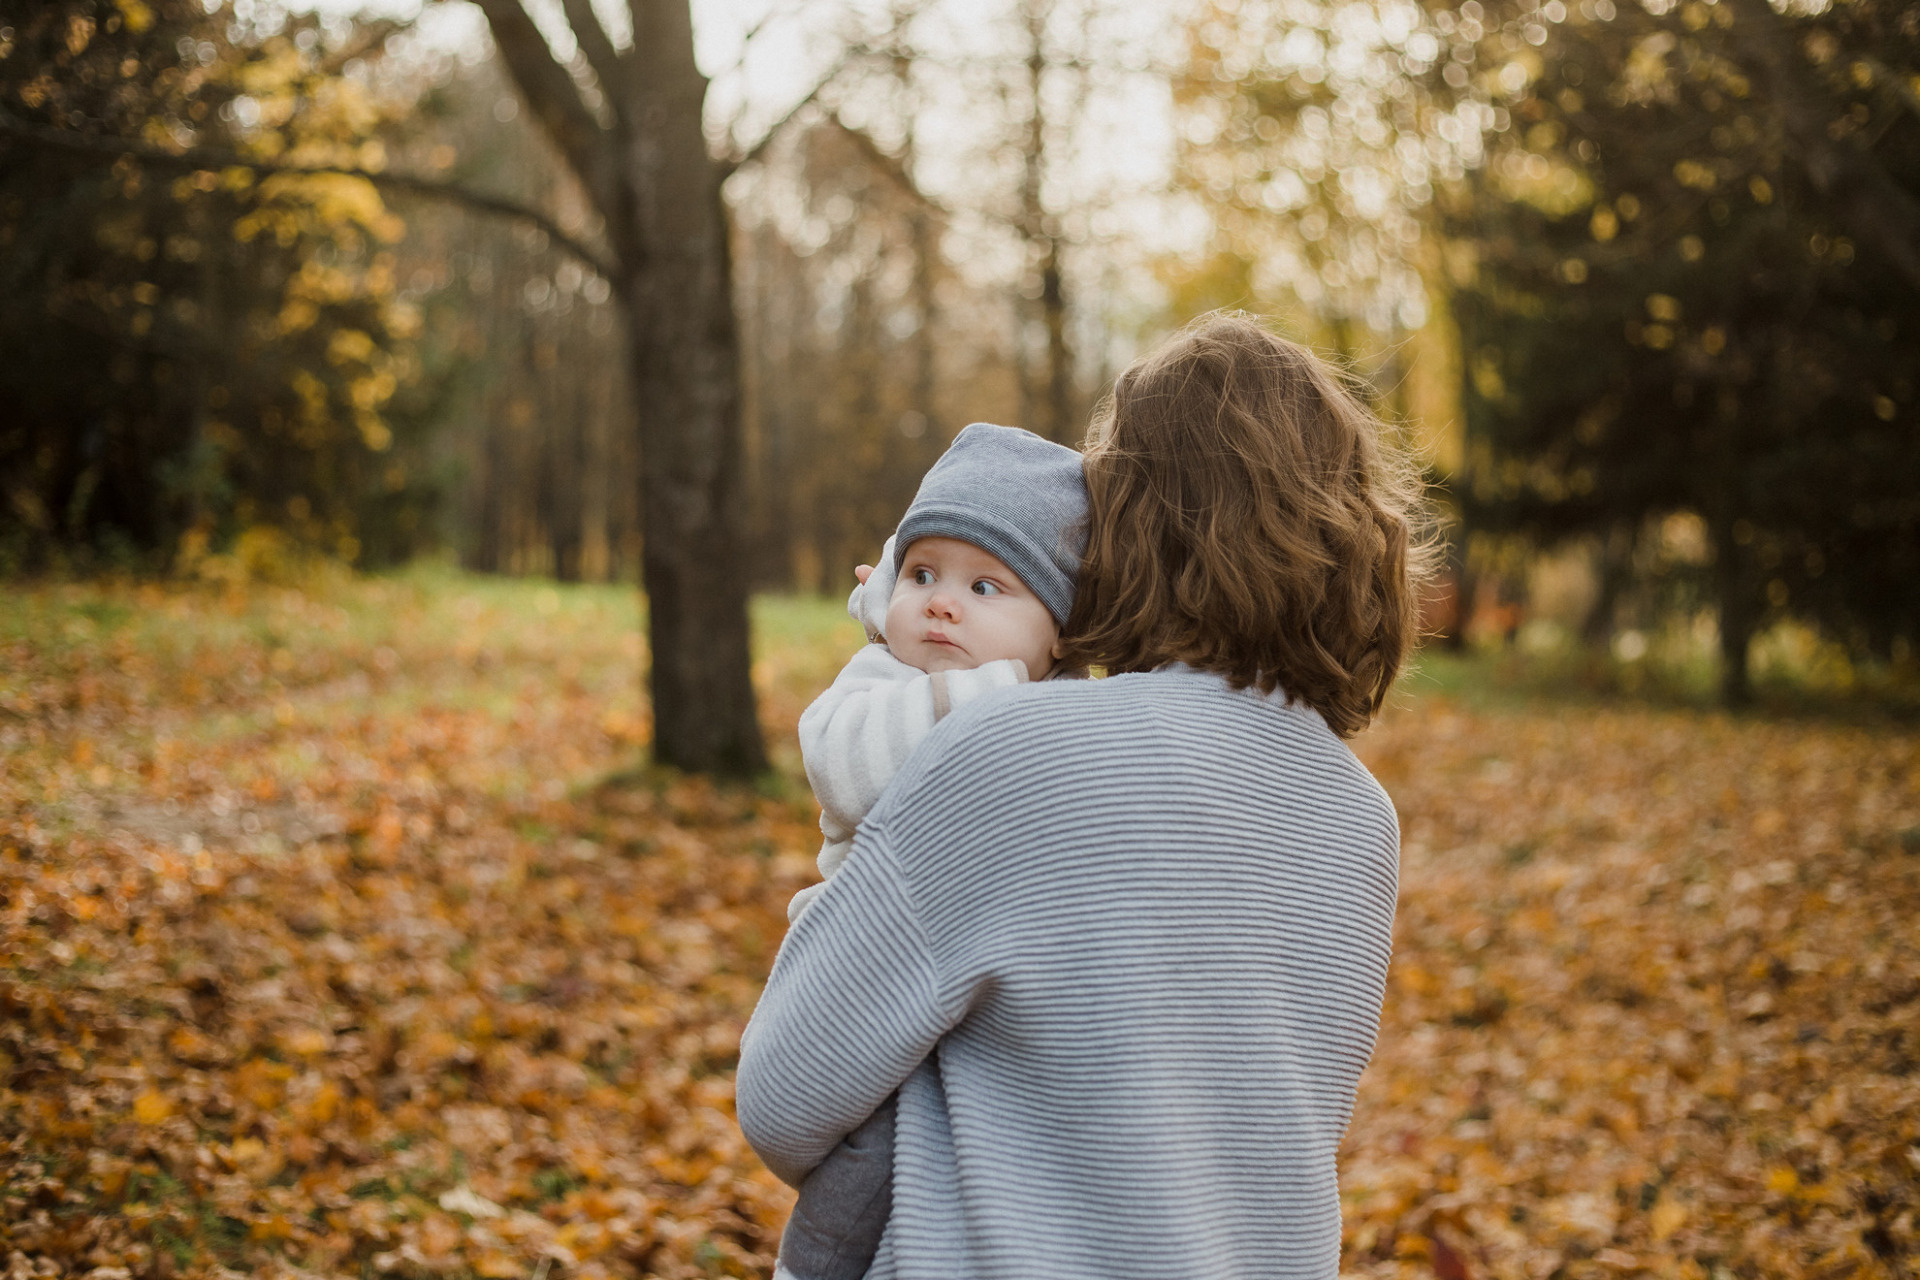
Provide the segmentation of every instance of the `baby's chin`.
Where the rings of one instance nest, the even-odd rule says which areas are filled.
[[[977,664],[963,651],[950,646],[921,641],[890,645],[895,657],[911,666],[928,673],[970,669]]]

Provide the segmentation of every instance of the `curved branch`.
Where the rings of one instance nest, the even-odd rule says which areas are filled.
[[[544,37],[518,0],[476,0],[488,23],[496,47],[524,101],[585,188],[592,202],[617,239],[622,208],[620,183],[609,167],[605,131],[582,99],[570,73],[557,62]],[[611,96],[617,87],[602,80],[601,89]]]
[[[78,133],[30,123],[0,111],[0,136],[46,149],[108,157],[127,157],[159,166],[188,170],[240,168],[271,175],[335,175],[359,178],[381,188],[437,200],[531,225],[545,234],[549,240],[618,287],[623,275],[597,251],[562,228],[548,215],[507,198],[476,191],[456,183],[407,174],[376,171],[345,165],[309,165],[252,159],[236,152],[199,148],[178,152],[136,140]]]
[[[760,157],[789,123],[815,102],[855,59],[890,53],[882,46],[899,40],[901,31],[925,8],[926,0],[914,0],[895,10],[890,27],[880,35],[877,44],[864,41],[853,42],[843,47],[837,60],[817,81],[811,90],[764,131],[756,142],[743,148],[732,135],[740,114],[726,131],[734,144],[731,154],[718,159],[723,179]],[[801,5],[796,1],[785,6],[775,5],[743,36],[741,55],[733,65],[715,74],[713,81],[739,69],[744,63],[747,45],[765,26],[790,12],[797,12]]]
[[[781,117],[767,128],[752,146],[717,161],[723,179],[746,165],[755,161],[768,149],[789,123],[815,102],[847,66],[851,56],[851,52],[844,52],[804,97],[795,102]]]
[[[952,211],[924,191],[907,168],[903,158],[886,150],[865,130],[848,124],[838,110],[829,113],[828,119],[871,164],[898,187],[909,200],[941,218],[951,219]]]
[[[593,8],[590,0],[562,0],[564,15],[616,118],[629,127],[634,68],[614,46]]]
[[[709,78],[710,82],[716,82],[741,70],[753,40],[772,24],[804,10],[806,0],[785,0],[773,4],[754,22],[743,33],[740,40],[740,50],[733,62],[715,71]]]

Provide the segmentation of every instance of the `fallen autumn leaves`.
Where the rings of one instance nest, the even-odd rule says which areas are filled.
[[[647,728],[635,688],[635,610],[622,593],[426,576],[229,596],[78,587],[13,593],[0,647],[0,1252],[11,1276],[280,1274],[761,1276],[789,1198],[744,1147],[730,1118],[732,1054],[817,838],[790,745],[794,719],[857,637],[830,606],[766,602],[758,674],[785,781],[753,793],[629,769]],[[1910,925],[1920,900],[1920,745],[1910,733],[1733,721],[1668,712],[1468,711],[1432,696],[1398,710],[1359,745],[1400,803],[1406,835],[1402,916],[1387,1018],[1344,1159],[1349,1268],[1371,1275],[1911,1275],[1920,1169],[1920,961]]]
[[[575,593],[404,581],[341,587],[338,604],[270,590],[245,599],[177,595],[67,610],[60,595],[33,601],[40,630],[7,649],[5,831],[0,840],[5,1176],[0,1246],[26,1274],[266,1272],[290,1263],[321,1273],[745,1275],[763,1267],[787,1201],[741,1142],[730,1113],[730,1068],[740,1030],[785,923],[781,899],[805,880],[806,804],[646,774],[603,782],[637,755],[636,612],[624,593]]]
[[[1920,1259],[1920,932],[1920,743],[1910,734],[1636,710],[1467,715],[1431,700],[1392,717],[1361,746],[1403,814],[1403,876],[1394,965],[1379,1049],[1364,1084],[1343,1167],[1349,1265],[1366,1274],[1398,1274],[1405,1259],[1447,1275],[1911,1276]]]

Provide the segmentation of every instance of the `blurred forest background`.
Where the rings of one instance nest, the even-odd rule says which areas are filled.
[[[1565,662],[1616,685],[1670,677],[1744,700],[1755,677],[1881,687],[1914,671],[1920,552],[1920,10],[1896,0],[1460,0],[1224,0],[1171,7],[1110,0],[695,6],[701,64],[689,92],[642,107],[632,18],[588,4],[429,6],[381,16],[255,0],[57,0],[0,6],[0,573],[270,574],[313,554],[376,568],[435,553],[482,571],[586,581],[641,580],[650,509],[680,501],[649,481],[648,421],[689,419],[646,360],[696,365],[659,326],[679,285],[647,284],[640,235],[611,224],[602,156],[629,145],[646,113],[687,116],[724,203],[727,355],[737,366],[723,519],[651,540],[727,543],[681,576],[741,578],[744,588],[836,592],[888,532],[926,465],[966,421],[1010,421],[1074,443],[1116,367],[1170,326],[1209,307],[1246,307],[1349,363],[1423,452],[1452,530],[1452,576],[1430,613],[1436,630]],[[653,3],[636,21],[671,24],[673,4]],[[700,182],[663,198],[700,204]]]

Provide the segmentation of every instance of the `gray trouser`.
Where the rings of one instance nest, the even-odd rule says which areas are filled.
[[[797,1280],[861,1280],[871,1265],[890,1214],[896,1102],[896,1094],[842,1141],[806,1178],[781,1240],[779,1268]]]

